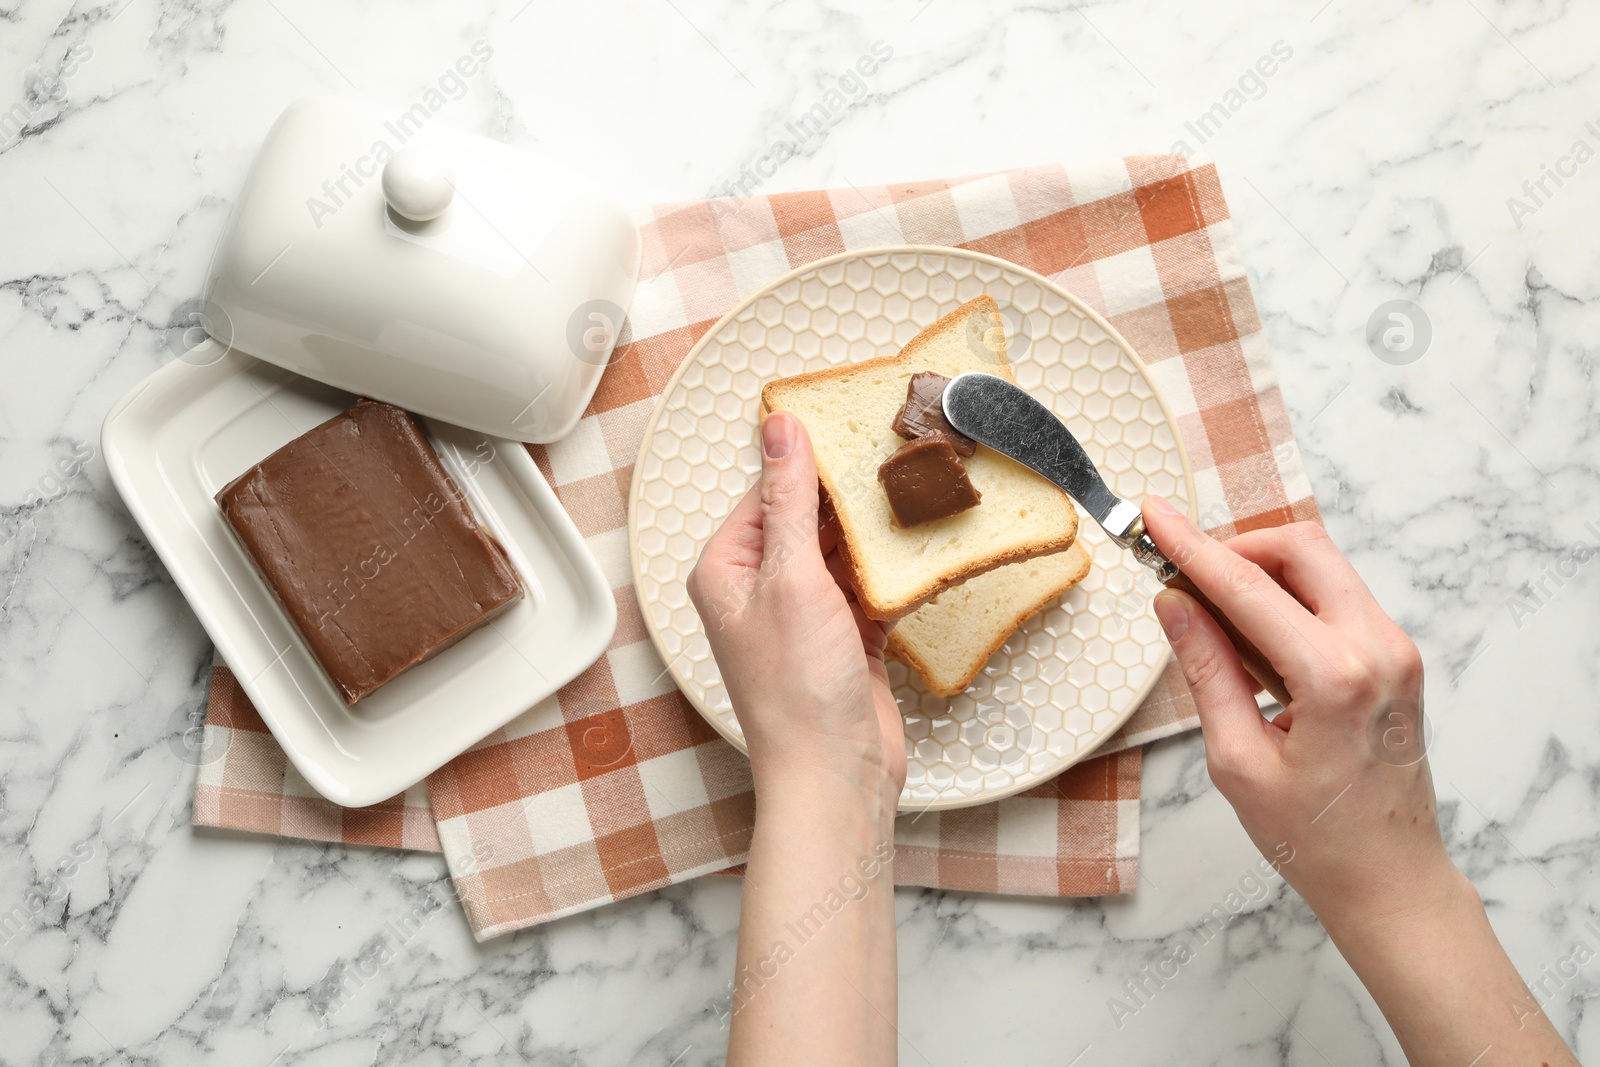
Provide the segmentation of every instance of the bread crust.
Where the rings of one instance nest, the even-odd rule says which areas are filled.
[[[798,382],[813,383],[852,375],[877,366],[886,366],[907,361],[932,342],[932,338],[956,320],[965,319],[980,311],[993,317],[996,327],[1003,326],[997,303],[985,293],[950,312],[920,332],[897,353],[771,380],[762,387],[761,406],[764,414],[776,409],[772,404],[773,395]],[[995,373],[1014,383],[1015,379],[1008,359],[995,365]]]
[[[865,615],[877,621],[892,622],[909,614],[945,590],[998,567],[1066,549],[1076,540],[1076,521],[1057,536],[1035,540],[925,583],[897,601],[884,601],[873,598],[863,573],[848,548],[854,535],[845,517],[835,514],[839,556]],[[958,307],[922,331],[898,353],[770,381],[762,387],[760,410],[763,419],[782,407],[780,394],[797,383],[813,384],[854,375],[871,368],[908,362],[950,325],[981,313],[991,317],[996,328],[1004,328],[997,303],[986,293]],[[824,493],[831,496],[838,490],[830,471],[818,466],[819,482]],[[996,363],[994,373],[1015,382],[1009,359]],[[1075,519],[1077,510],[1069,508]]]
[[[1083,581],[1091,566],[1089,555],[1085,552],[1083,565],[1070,580],[1056,583],[1019,613],[1012,624],[1003,630],[968,672],[953,687],[941,687],[932,680],[934,672],[932,665],[904,642],[897,632],[892,629],[888,635],[886,653],[901,661],[916,672],[930,692],[942,697],[953,697],[965,691],[993,656],[1022,624]]]

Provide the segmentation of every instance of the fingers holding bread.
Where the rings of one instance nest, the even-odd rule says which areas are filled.
[[[809,439],[801,422],[790,414],[782,413],[765,419],[761,430],[763,465],[759,476],[720,527],[710,536],[686,582],[690,598],[707,624],[740,610],[757,593],[759,585],[779,578],[791,564],[803,569],[802,581],[821,573],[823,531],[819,523],[817,476]]]
[[[762,511],[764,569],[774,571],[792,559],[820,560],[818,520],[819,510],[817,471],[809,436],[799,419],[787,412],[775,412],[764,419],[761,427],[763,466],[758,485]]]

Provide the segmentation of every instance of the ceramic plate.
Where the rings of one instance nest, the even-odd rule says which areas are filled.
[[[120,402],[106,418],[102,439],[113,478],[126,503],[248,696],[300,774],[323,796],[345,806],[366,806],[397,794],[539,702],[599,658],[617,625],[614,598],[598,565],[522,444],[447,425],[423,422],[434,447],[479,518],[504,546],[526,589],[524,599],[449,649],[404,673],[353,707],[346,706],[227,527],[213,496],[223,485],[282,445],[350,406],[355,397],[232,351],[217,356],[198,349],[155,373]]]
[[[758,393],[767,380],[894,353],[939,317],[985,292],[1000,304],[1017,381],[1064,419],[1118,494],[1136,500],[1156,492],[1193,511],[1193,478],[1175,426],[1144,365],[1103,318],[1049,280],[1000,259],[955,249],[904,247],[843,254],[803,267],[747,298],[698,343],[664,392],[643,440],[630,500],[630,543],[635,580],[647,628],[679,687],[715,729],[743,751],[746,745],[684,584],[702,546],[760,471]],[[1085,516],[1079,532],[1094,561],[1086,581],[1016,630],[966,692],[950,699],[931,695],[911,670],[891,659],[890,679],[905,718],[909,769],[901,810],[949,809],[998,799],[1048,779],[1089,754],[1123,723],[1147,694],[1171,652],[1150,607],[1148,573]]]

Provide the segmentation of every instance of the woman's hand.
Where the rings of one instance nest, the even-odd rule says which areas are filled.
[[[781,411],[768,417],[762,426],[763,466],[760,478],[708,542],[688,581],[688,591],[705,625],[711,647],[748,745],[757,787],[798,776],[841,774],[876,787],[892,818],[905,777],[903,722],[889,687],[883,656],[888,627],[865,617],[846,581],[830,532],[820,528],[817,473],[809,437],[799,420]]]
[[[1441,839],[1423,729],[1422,661],[1413,643],[1381,609],[1352,567],[1318,525],[1306,523],[1247,533],[1219,544],[1157,497],[1143,506],[1146,528],[1159,546],[1279,670],[1292,697],[1286,710],[1269,723],[1253,699],[1258,687],[1216,623],[1191,597],[1170,589],[1157,594],[1155,608],[1192,690],[1202,722],[1208,771],[1253,841],[1305,898],[1388,1019],[1412,1065],[1577,1064],[1502,950],[1473,887],[1453,866]]]
[[[1287,710],[1270,723],[1258,711],[1254,696],[1258,689],[1212,617],[1181,591],[1161,591],[1155,610],[1173,645],[1200,712],[1211,779],[1233,806],[1252,841],[1268,856],[1293,850],[1283,874],[1331,927],[1348,914],[1363,925],[1383,921],[1388,913],[1430,906],[1439,895],[1459,891],[1460,879],[1441,841],[1422,731],[1422,662],[1414,644],[1380,608],[1357,574],[1318,524],[1303,523],[1246,533],[1221,544],[1206,536],[1156,497],[1145,503],[1146,527],[1162,549],[1250,637],[1281,672],[1293,698]]]

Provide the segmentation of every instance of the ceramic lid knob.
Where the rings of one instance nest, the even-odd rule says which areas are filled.
[[[453,169],[445,158],[424,148],[414,146],[401,149],[384,165],[382,179],[383,196],[391,210],[412,221],[426,221],[436,218],[446,210],[453,198],[455,177]]]

